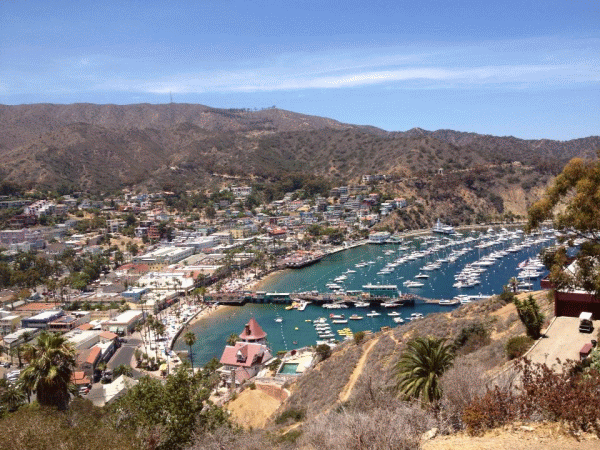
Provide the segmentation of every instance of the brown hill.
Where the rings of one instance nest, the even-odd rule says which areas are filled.
[[[203,184],[211,174],[222,174],[276,178],[291,172],[311,173],[343,181],[356,181],[363,173],[383,173],[406,177],[422,177],[433,174],[441,167],[449,171],[458,171],[515,161],[533,165],[539,173],[554,172],[573,155],[591,155],[600,144],[600,138],[592,137],[565,142],[553,141],[526,141],[514,138],[487,136],[443,130],[432,132],[416,129],[403,133],[390,133],[376,128],[344,124],[330,119],[299,114],[274,108],[257,111],[234,109],[225,110],[190,104],[149,105],[36,104],[12,106],[0,105],[0,156],[3,162],[0,178],[26,185],[55,187],[61,184],[92,190],[104,190],[139,185],[158,187],[169,184],[191,187]]]

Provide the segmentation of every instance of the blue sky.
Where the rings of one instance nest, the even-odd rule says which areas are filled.
[[[277,107],[303,113],[330,117],[344,122],[373,125],[389,130],[449,128],[464,131],[532,138],[568,139],[600,134],[600,3],[596,0],[509,0],[497,2],[448,0],[397,1],[210,1],[55,1],[14,0],[0,2],[0,104],[45,103],[167,103],[171,92],[175,102],[200,103],[217,107]]]

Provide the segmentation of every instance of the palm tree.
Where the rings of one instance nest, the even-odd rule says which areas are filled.
[[[431,337],[419,337],[407,343],[407,348],[401,356],[396,366],[398,380],[397,387],[400,393],[406,398],[421,398],[422,403],[436,403],[441,397],[440,377],[453,364],[454,354],[453,348],[450,344],[446,344],[444,339],[438,339]]]
[[[115,378],[121,375],[124,375],[128,377],[132,377],[133,373],[133,369],[130,366],[123,364],[118,365],[113,371],[114,376]]]
[[[189,331],[184,335],[184,341],[187,346],[188,344],[189,350],[189,356],[193,374],[193,354],[192,347],[195,343],[197,339],[195,334],[193,332]]]
[[[48,333],[44,331],[38,336],[36,344],[26,346],[24,357],[30,364],[21,375],[24,390],[35,391],[37,400],[41,405],[52,406],[62,410],[67,408],[70,398],[69,394],[73,389],[71,377],[76,365],[76,351],[72,344],[68,342],[66,338],[55,333]]]
[[[236,342],[239,340],[239,336],[237,334],[233,333],[229,335],[227,339],[227,345],[231,346],[235,346]]]
[[[508,282],[511,288],[513,293],[515,293],[517,292],[518,284],[519,283],[517,278],[515,277],[513,277],[509,279],[509,282]]]
[[[7,386],[3,391],[0,397],[0,401],[5,405],[9,411],[15,411],[20,406],[24,403],[27,398],[26,394],[20,389],[14,386]]]

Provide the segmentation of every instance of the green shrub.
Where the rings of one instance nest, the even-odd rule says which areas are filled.
[[[316,349],[317,354],[320,356],[321,360],[322,360],[328,359],[331,354],[331,348],[329,345],[325,344],[320,344]]]
[[[516,298],[512,300],[516,307],[519,317],[526,328],[528,336],[534,339],[539,339],[541,336],[541,330],[545,317],[540,311],[539,306],[533,296],[529,295],[527,299],[520,301]]]
[[[364,331],[360,331],[354,334],[354,341],[356,345],[358,345],[364,340],[365,336],[365,332]]]
[[[251,390],[255,390],[256,389],[256,385],[253,381],[249,386],[249,387]]]
[[[531,346],[534,341],[531,337],[527,336],[515,336],[517,337],[510,338],[507,342],[505,348],[507,356],[510,360],[523,356]]]
[[[285,411],[280,414],[274,421],[278,424],[282,424],[287,422],[291,420],[295,422],[298,422],[304,419],[305,415],[305,411],[302,409],[296,409],[292,408]]]
[[[468,327],[463,328],[457,337],[454,342],[454,347],[463,354],[468,354],[490,343],[489,330],[480,322],[469,325]]]
[[[281,363],[281,361],[279,358],[275,358],[267,367],[272,371],[276,371],[279,367]]]

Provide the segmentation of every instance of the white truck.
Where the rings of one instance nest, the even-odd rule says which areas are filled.
[[[579,331],[581,332],[590,333],[593,331],[592,314],[591,312],[581,312],[579,318]]]

